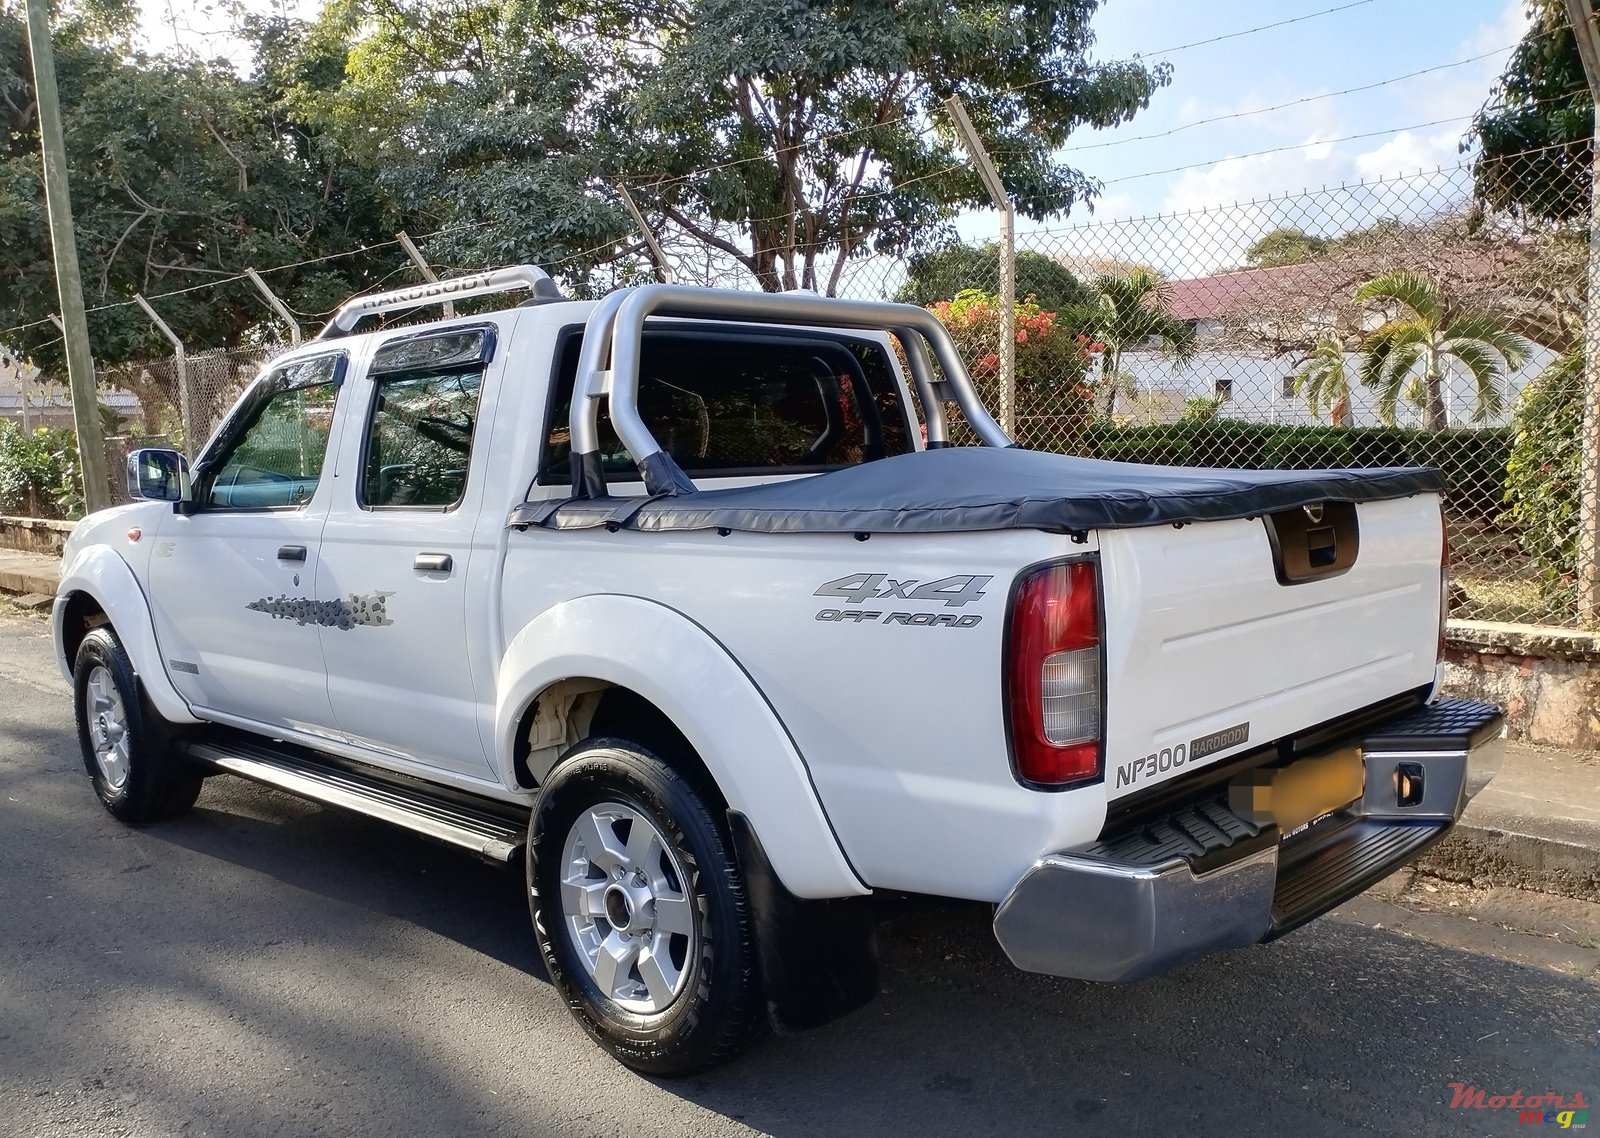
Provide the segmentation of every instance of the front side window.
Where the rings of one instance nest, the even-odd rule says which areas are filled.
[[[325,460],[344,362],[342,353],[298,360],[273,370],[261,383],[254,398],[241,409],[241,426],[225,432],[231,436],[218,457],[201,475],[197,498],[208,507],[223,509],[295,508],[309,501],[315,492]]]

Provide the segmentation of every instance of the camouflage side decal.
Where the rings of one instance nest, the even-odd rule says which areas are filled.
[[[247,609],[264,613],[275,619],[293,620],[300,625],[312,625],[349,630],[357,626],[385,626],[395,623],[386,614],[386,602],[393,592],[380,592],[366,595],[350,594],[347,598],[327,601],[317,601],[307,598],[292,598],[283,593],[276,598],[263,598],[246,605]]]

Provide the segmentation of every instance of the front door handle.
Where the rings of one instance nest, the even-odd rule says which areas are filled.
[[[305,562],[307,555],[307,547],[298,545],[286,545],[278,547],[277,558],[281,561]]]
[[[418,553],[414,559],[413,566],[415,570],[423,572],[449,572],[453,566],[453,560],[450,554],[430,553]]]

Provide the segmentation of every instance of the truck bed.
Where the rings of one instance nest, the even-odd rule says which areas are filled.
[[[927,533],[1029,529],[1064,533],[1246,518],[1318,503],[1382,501],[1441,491],[1443,484],[1438,472],[1424,468],[1288,471],[1223,470],[1121,463],[1012,448],[954,447],[911,453],[815,476],[742,487],[651,497],[540,500],[520,505],[510,516],[511,525],[571,529],[605,526],[650,531],[730,530],[743,532],[872,533]]]

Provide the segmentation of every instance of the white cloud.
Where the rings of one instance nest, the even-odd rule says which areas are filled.
[[[1362,178],[1383,177],[1454,164],[1459,161],[1460,130],[1454,127],[1432,133],[1420,134],[1410,131],[1402,131],[1377,147],[1357,155],[1354,161],[1355,172]]]

